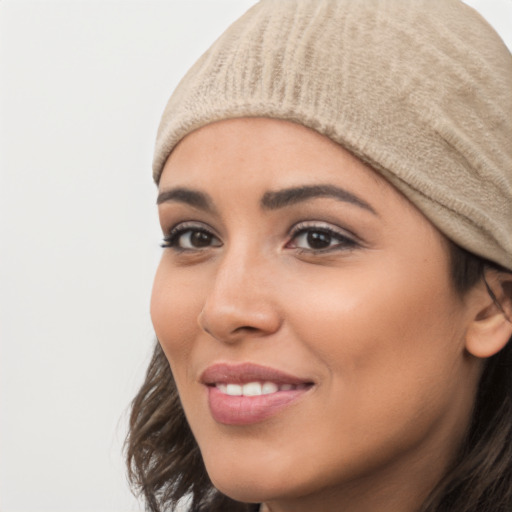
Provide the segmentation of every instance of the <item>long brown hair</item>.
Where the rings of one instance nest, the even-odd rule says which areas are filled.
[[[236,502],[217,491],[210,482],[198,447],[186,420],[173,376],[161,347],[156,343],[143,385],[133,401],[126,445],[126,456],[129,479],[134,490],[144,498],[150,512],[162,512],[171,510],[183,499],[190,500],[189,511],[194,512],[238,512],[256,510],[258,506]],[[488,360],[480,383],[472,421],[463,445],[452,467],[432,492],[421,508],[421,512],[510,512],[512,508],[512,339],[504,349]],[[450,243],[452,281],[456,290],[462,295],[485,278],[486,269],[496,266]]]
[[[439,483],[422,507],[420,512],[512,512],[512,337],[503,350],[487,360],[485,369],[480,382],[471,424],[464,443],[451,469]],[[509,272],[492,263],[481,259],[451,243],[451,272],[454,285],[459,294],[463,295],[479,282],[484,282],[491,297],[498,307],[502,309],[486,280],[485,274],[488,269],[494,269],[500,272]]]

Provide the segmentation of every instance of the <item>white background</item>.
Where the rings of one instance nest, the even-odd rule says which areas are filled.
[[[0,512],[114,512],[142,510],[128,490],[121,452],[125,434],[128,404],[142,380],[154,340],[149,314],[149,300],[152,278],[160,253],[155,198],[150,168],[154,138],[160,115],[171,91],[186,70],[220,33],[255,1],[251,0],[83,1],[40,1],[4,0],[0,2],[0,498]],[[512,48],[512,0],[474,0],[467,2],[478,7]]]

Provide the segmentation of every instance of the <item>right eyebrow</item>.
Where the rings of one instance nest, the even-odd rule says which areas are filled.
[[[194,207],[211,213],[215,212],[212,200],[208,194],[183,187],[178,187],[170,189],[164,190],[158,194],[156,203],[159,205],[166,202],[177,202],[187,204]]]
[[[321,184],[317,185],[309,185],[294,187],[276,191],[265,193],[261,201],[262,205],[265,209],[275,210],[315,198],[324,197],[328,197],[357,206],[374,214],[378,215],[375,209],[368,203],[361,198],[346,190],[330,184]]]

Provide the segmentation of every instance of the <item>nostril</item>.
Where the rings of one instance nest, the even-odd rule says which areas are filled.
[[[253,333],[255,332],[259,332],[257,331],[261,330],[256,327],[252,326],[243,326],[236,328],[233,332],[235,333],[244,331]]]

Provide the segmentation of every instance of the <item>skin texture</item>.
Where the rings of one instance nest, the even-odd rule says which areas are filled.
[[[175,148],[164,169],[159,186],[163,201],[159,205],[160,222],[165,237],[176,227],[183,229],[164,250],[154,283],[151,311],[154,327],[174,374],[187,417],[214,485],[228,496],[244,502],[265,502],[272,512],[323,510],[411,512],[419,505],[450,464],[468,426],[482,362],[467,351],[468,335],[485,295],[480,292],[462,298],[452,289],[446,240],[424,216],[379,175],[332,141],[302,126],[270,119],[238,119],[211,124],[190,134]],[[250,362],[284,371],[315,384],[297,401],[266,420],[248,425],[225,425],[214,420],[208,406],[207,391],[200,374],[213,363],[241,363]],[[315,197],[277,208],[263,208],[261,202],[263,195],[290,187],[331,184],[359,197],[360,204],[331,197]],[[207,194],[209,209],[182,196],[171,198],[165,194],[178,186]],[[312,248],[307,239],[327,228],[335,231],[324,249]],[[198,230],[212,234],[201,247],[190,246],[190,235]]]

